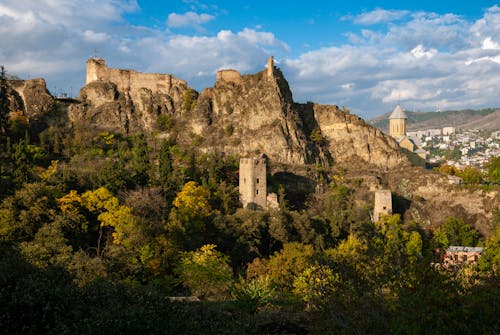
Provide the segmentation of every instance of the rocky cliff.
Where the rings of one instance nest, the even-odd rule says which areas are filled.
[[[47,89],[45,80],[41,78],[36,79],[26,80],[8,80],[10,103],[10,111],[21,111],[32,120],[40,117],[51,109],[54,103],[54,99]]]
[[[147,88],[142,88],[132,91],[120,90],[115,82],[107,81],[94,81],[84,86],[78,96],[79,103],[69,106],[68,111],[69,120],[73,123],[82,123],[100,129],[126,133],[142,131],[151,132],[157,128],[158,116],[162,115],[181,116],[183,109],[183,98],[189,88],[183,84],[173,86],[167,91],[153,91]]]
[[[294,165],[303,164],[319,164],[326,166],[333,161],[356,159],[381,168],[390,169],[400,164],[409,164],[407,159],[393,140],[358,117],[344,113],[335,106],[327,106],[312,104],[298,104],[294,102],[287,82],[280,70],[270,63],[269,69],[252,75],[241,75],[235,70],[223,70],[218,72],[215,86],[204,90],[199,96],[182,81],[176,79],[169,85],[148,84],[148,88],[140,87],[130,82],[130,70],[125,70],[123,79],[116,70],[107,68],[101,63],[98,72],[94,71],[95,63],[90,61],[90,79],[77,98],[81,103],[70,106],[68,115],[71,122],[88,124],[98,128],[127,133],[139,131],[158,131],[164,136],[175,136],[179,142],[194,142],[199,149],[205,151],[217,151],[243,156],[265,154],[274,162]],[[169,118],[167,130],[159,126],[159,118]],[[160,86],[164,89],[150,89]],[[133,72],[135,77],[142,74]]]

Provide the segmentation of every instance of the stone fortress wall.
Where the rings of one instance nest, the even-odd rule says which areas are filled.
[[[225,82],[229,83],[240,84],[243,82],[242,75],[237,70],[231,69],[223,69],[217,71],[216,76],[216,82]],[[268,79],[273,78],[274,74],[274,59],[272,56],[268,58],[267,62],[266,75]]]
[[[223,81],[225,82],[229,82],[237,84],[241,84],[242,83],[242,79],[241,75],[238,71],[231,69],[223,69],[225,70],[221,70],[217,71],[216,76],[216,81],[219,82]]]
[[[126,92],[129,91],[139,91],[139,89],[145,88],[155,92],[169,93],[172,87],[182,85],[187,86],[187,82],[176,78],[169,74],[143,73],[132,70],[114,69],[108,67],[103,59],[96,58],[92,58],[87,60],[86,84],[96,81],[109,81],[115,83],[118,87],[118,89]]]

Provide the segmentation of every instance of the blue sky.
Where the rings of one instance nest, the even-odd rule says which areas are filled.
[[[252,73],[262,70],[269,55],[273,55],[289,82],[297,102],[311,101],[345,106],[366,119],[391,110],[399,101],[406,109],[427,111],[453,109],[500,107],[500,5],[494,1],[453,1],[449,0],[427,1],[272,1],[136,0],[0,0],[0,63],[5,65],[8,72],[24,78],[44,77],[51,91],[58,93],[72,89],[75,95],[85,82],[85,61],[97,49],[109,66],[135,69],[140,71],[172,73],[198,90],[213,85],[216,71],[222,68],[234,68],[243,73]]]

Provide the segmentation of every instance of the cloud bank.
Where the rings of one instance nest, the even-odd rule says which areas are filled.
[[[77,91],[85,82],[85,61],[97,49],[100,56],[105,58],[110,66],[145,71],[173,73],[198,89],[214,84],[216,70],[223,68],[234,68],[244,73],[263,70],[267,56],[274,55],[290,83],[296,100],[344,105],[363,117],[370,117],[391,110],[398,101],[407,109],[428,110],[462,108],[496,107],[500,105],[498,90],[500,79],[500,9],[497,5],[485,10],[478,20],[467,20],[455,14],[441,14],[378,9],[348,18],[354,26],[346,35],[348,39],[344,44],[314,50],[291,57],[292,48],[280,37],[269,31],[247,28],[236,31],[221,29],[215,34],[200,33],[204,24],[217,21],[217,16],[207,10],[202,13],[194,11],[168,14],[163,29],[131,25],[125,20],[126,15],[140,9],[136,1],[98,0],[42,0],[34,1],[4,0],[0,6],[0,34],[2,41],[0,60],[10,73],[26,78],[44,76],[49,84],[49,89],[58,93],[60,89]],[[198,34],[181,34],[171,30],[185,27],[194,28]]]

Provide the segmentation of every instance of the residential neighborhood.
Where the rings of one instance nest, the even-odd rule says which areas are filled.
[[[500,131],[489,132],[478,130],[467,130],[457,129],[453,127],[438,128],[407,132],[407,136],[418,145],[425,149],[428,154],[428,161],[431,163],[440,163],[454,166],[460,169],[469,166],[473,166],[482,169],[491,157],[500,156]]]

